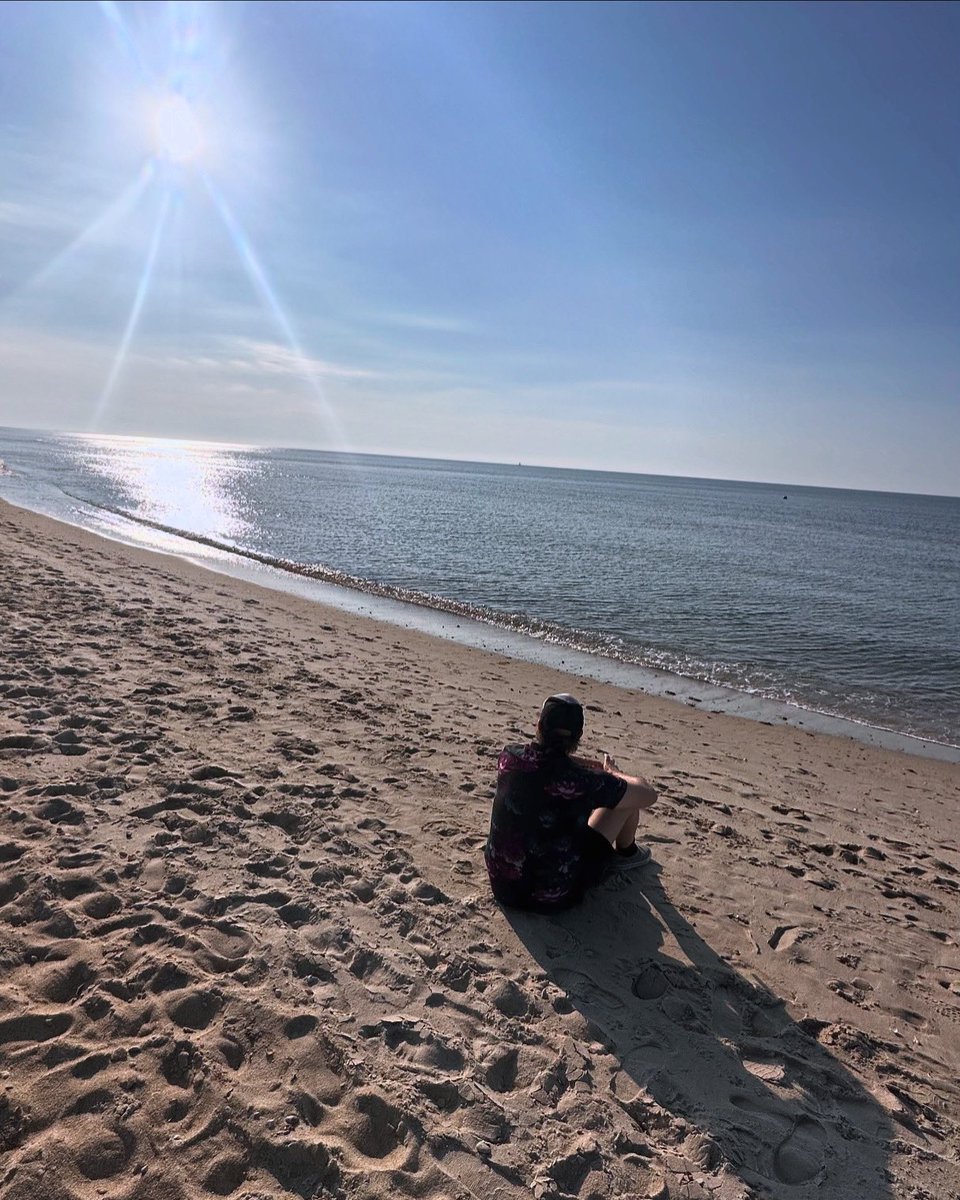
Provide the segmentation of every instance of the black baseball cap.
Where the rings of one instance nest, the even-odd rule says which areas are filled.
[[[543,703],[540,714],[540,726],[544,733],[567,733],[572,740],[580,739],[584,725],[584,715],[582,706],[576,698],[566,692],[548,697]]]

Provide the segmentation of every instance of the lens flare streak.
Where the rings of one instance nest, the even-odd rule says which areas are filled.
[[[171,63],[159,81],[154,77],[116,0],[100,0],[99,7],[116,39],[131,60],[144,87],[149,87],[155,98],[152,108],[153,147],[137,178],[100,217],[52,260],[36,278],[42,278],[52,272],[72,251],[111,224],[141,200],[150,183],[163,188],[156,222],[134,298],[108,377],[91,416],[90,431],[97,431],[107,410],[121,374],[150,289],[171,206],[187,170],[200,180],[224,225],[240,261],[262,305],[296,359],[299,374],[315,398],[324,435],[344,449],[348,448],[339,417],[325,395],[314,363],[310,361],[248,237],[220,189],[199,161],[206,148],[206,133],[188,96],[191,68],[201,56],[200,7],[172,2],[166,13],[174,28]]]
[[[127,356],[132,338],[137,326],[148,293],[170,206],[170,193],[167,189],[163,194],[157,220],[130,313],[109,375],[94,412],[91,422],[91,430],[96,430],[105,411]]]
[[[301,374],[321,406],[322,415],[342,448],[347,449],[347,444],[339,419],[326,397],[320,383],[303,350],[299,340],[248,238],[224,197],[206,172],[200,173],[209,194],[222,219],[237,252],[259,297],[272,316],[284,339],[297,358]]]
[[[99,0],[99,7],[111,28],[120,45],[129,56],[141,76],[146,77],[147,73],[138,48],[129,30],[117,3],[113,0]]]
[[[79,249],[95,240],[133,210],[145,192],[154,175],[153,163],[145,162],[135,179],[99,215],[43,266],[28,279],[19,285],[11,295],[16,294],[45,282],[61,268]]]

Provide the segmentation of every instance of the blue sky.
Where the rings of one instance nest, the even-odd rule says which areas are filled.
[[[594,4],[192,4],[0,3],[0,424],[956,494],[960,489],[960,8],[936,4]]]

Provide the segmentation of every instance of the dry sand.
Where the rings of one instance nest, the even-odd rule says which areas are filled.
[[[960,982],[957,766],[867,748],[851,741],[747,722],[593,683],[330,610],[110,542],[0,505],[0,1196],[7,1200],[329,1197],[679,1197],[877,1200],[960,1196]],[[529,733],[542,695],[569,688],[589,706],[585,753],[605,751],[657,783],[663,798],[643,827],[659,865],[607,884],[575,912],[556,918],[505,915],[487,895],[481,855],[497,754],[503,743]]]

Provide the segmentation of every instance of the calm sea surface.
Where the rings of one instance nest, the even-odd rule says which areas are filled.
[[[510,466],[47,434],[0,429],[0,497],[95,528],[97,513],[110,512],[306,574],[485,620],[542,639],[936,741],[960,743],[960,499]]]

